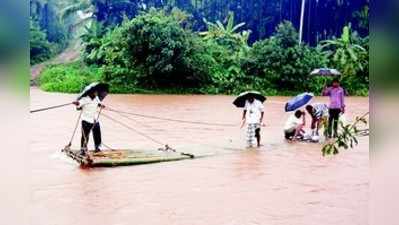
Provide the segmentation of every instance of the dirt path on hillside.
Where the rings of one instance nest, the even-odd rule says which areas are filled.
[[[41,73],[45,66],[51,64],[63,64],[72,62],[78,60],[80,55],[80,52],[82,48],[81,42],[80,40],[76,40],[71,42],[70,46],[58,55],[48,61],[38,64],[31,66],[31,85],[35,85],[35,81]]]

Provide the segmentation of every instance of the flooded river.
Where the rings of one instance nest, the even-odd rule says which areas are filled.
[[[136,129],[181,151],[213,155],[197,159],[126,167],[83,169],[60,153],[60,149],[69,142],[78,114],[71,106],[30,115],[31,138],[29,155],[31,171],[30,220],[32,225],[86,225],[90,224],[107,225],[256,225],[368,225],[369,163],[369,137],[360,138],[360,146],[332,157],[322,157],[319,144],[300,143],[290,144],[283,140],[282,128],[288,115],[282,111],[287,97],[269,97],[265,104],[265,122],[267,126],[262,129],[263,145],[259,150],[245,150],[244,130],[240,130],[239,125],[242,112],[231,104],[233,97],[223,96],[134,95],[109,95],[103,103],[115,109],[182,120],[203,121],[213,123],[238,124],[234,127],[206,126],[135,117],[125,118],[113,112],[104,113],[128,124]],[[116,148],[145,149],[157,149],[159,145],[105,118],[101,118],[103,141],[109,146]],[[31,109],[64,103],[74,99],[74,95],[47,93],[31,88]],[[347,101],[347,118],[369,111],[368,98],[349,97]],[[313,102],[327,102],[327,98],[318,98]],[[74,141],[74,146],[78,146],[79,132]]]

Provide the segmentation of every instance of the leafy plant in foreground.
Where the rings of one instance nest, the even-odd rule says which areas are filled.
[[[341,131],[340,132],[335,140],[324,145],[322,149],[322,152],[323,156],[328,155],[334,154],[335,155],[339,153],[339,149],[344,148],[345,150],[351,148],[351,149],[358,144],[358,141],[357,136],[361,135],[368,134],[368,130],[363,130],[359,129],[359,125],[363,124],[363,125],[367,124],[367,122],[366,118],[369,114],[369,111],[361,116],[356,118],[356,120],[351,124],[344,125],[344,124],[340,122]]]

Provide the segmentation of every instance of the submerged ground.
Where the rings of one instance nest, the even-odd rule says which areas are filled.
[[[286,97],[270,97],[266,103],[265,121],[267,125],[262,131],[264,146],[258,150],[244,150],[244,132],[238,126],[242,111],[233,107],[231,96],[126,95],[110,95],[103,103],[116,109],[179,119],[234,124],[238,127],[219,127],[185,124],[131,117],[134,121],[109,112],[107,114],[127,123],[135,128],[169,144],[180,151],[216,155],[199,159],[128,167],[89,169],[83,169],[60,154],[60,149],[68,143],[78,114],[72,106],[30,115],[31,131],[30,157],[31,161],[31,225],[76,225],[99,224],[122,225],[138,224],[143,225],[163,224],[174,225],[242,225],[259,224],[266,225],[368,225],[369,161],[369,137],[361,137],[359,147],[332,157],[321,157],[321,145],[304,143],[288,144],[282,138],[282,127],[288,115],[282,111]],[[103,117],[101,121],[104,143],[116,148],[155,149],[159,146]],[[31,88],[31,109],[73,101],[74,95],[47,93]],[[351,97],[347,99],[347,118],[369,111],[369,98]],[[316,98],[317,102],[326,102],[327,98]],[[79,144],[77,136],[73,145]]]

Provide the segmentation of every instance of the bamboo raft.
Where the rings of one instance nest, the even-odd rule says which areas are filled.
[[[188,153],[184,153],[169,151],[153,151],[131,150],[117,149],[119,150],[105,150],[98,153],[94,153],[94,151],[90,151],[84,156],[80,155],[80,150],[75,150],[67,147],[61,150],[69,157],[83,166],[92,167],[108,167],[123,166],[144,164],[153,163],[182,160],[186,159],[190,159],[194,158],[194,155]]]

